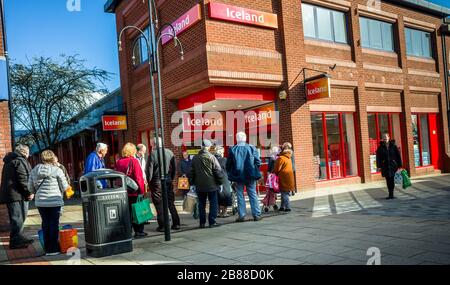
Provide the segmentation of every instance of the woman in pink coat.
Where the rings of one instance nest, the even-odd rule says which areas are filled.
[[[131,143],[126,143],[122,150],[121,157],[122,158],[117,161],[116,166],[116,170],[123,173],[135,181],[139,187],[138,193],[133,194],[129,193],[128,196],[130,212],[130,218],[131,214],[132,204],[136,203],[138,195],[145,195],[145,184],[143,176],[143,172],[138,160],[135,157],[137,150],[135,145]],[[135,238],[139,238],[147,236],[147,233],[144,232],[144,224],[136,224],[132,224],[135,234]]]

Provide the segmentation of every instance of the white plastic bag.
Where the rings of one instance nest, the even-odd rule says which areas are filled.
[[[187,194],[183,202],[183,211],[186,212],[191,213],[193,212],[197,202],[197,194],[195,190],[195,186],[191,186],[190,189],[190,190]]]
[[[403,185],[403,179],[401,173],[401,171],[397,171],[395,174],[394,179],[394,183],[397,185]]]

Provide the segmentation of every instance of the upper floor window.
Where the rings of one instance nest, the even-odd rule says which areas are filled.
[[[431,37],[430,33],[422,31],[409,28],[405,28],[405,33],[407,50],[407,54],[410,55],[424,57],[432,57],[431,46]]]
[[[378,49],[389,51],[394,51],[393,36],[393,24],[385,22],[368,18],[360,17],[360,23],[361,43],[363,47]]]
[[[302,4],[302,13],[304,32],[305,37],[313,38],[330,41],[342,43],[348,43],[347,39],[346,18],[344,13],[319,7],[306,4]]]
[[[149,54],[147,44],[145,43],[145,39],[141,37],[139,41],[136,43],[134,51],[133,50],[134,59],[133,66],[138,66],[143,63],[147,61],[148,61],[148,56]],[[143,30],[147,37],[151,36],[150,35],[150,29],[151,28],[147,27]]]

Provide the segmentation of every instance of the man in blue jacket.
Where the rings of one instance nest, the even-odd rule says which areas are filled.
[[[87,158],[85,164],[84,175],[91,172],[96,170],[105,168],[105,164],[104,159],[108,151],[108,147],[106,144],[102,143],[98,143],[96,147],[96,150],[91,153]],[[102,180],[101,183],[101,187],[104,188],[107,186],[106,181]]]
[[[96,147],[96,150],[91,153],[87,158],[85,164],[84,175],[93,171],[100,169],[105,168],[104,158],[106,155],[108,150],[108,146],[106,144],[102,143],[98,143]]]
[[[256,182],[262,177],[259,169],[261,165],[261,160],[258,152],[255,146],[246,143],[247,137],[243,131],[236,134],[237,145],[233,146],[229,151],[226,166],[229,180],[236,183],[239,217],[235,222],[244,222],[246,214],[246,203],[244,197],[244,185],[246,188],[247,194],[249,197],[251,208],[254,221],[258,221],[261,220],[261,211],[258,198],[256,191]]]

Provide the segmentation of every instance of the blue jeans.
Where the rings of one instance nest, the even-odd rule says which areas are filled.
[[[38,207],[38,210],[41,216],[42,220],[42,226],[44,241],[45,253],[51,253],[60,252],[60,249],[58,241],[59,235],[59,225],[60,213],[61,207]]]
[[[290,208],[289,202],[290,202],[289,200],[290,192],[281,192],[281,206],[279,207],[283,208],[288,209]]]
[[[216,220],[218,212],[218,195],[217,191],[213,191],[215,192],[197,192],[199,205],[199,213],[200,223],[201,225],[206,223],[206,201],[208,198],[210,205],[208,220],[210,226],[216,223]]]
[[[244,185],[246,188],[247,194],[249,198],[253,217],[256,217],[261,215],[261,209],[260,209],[258,197],[256,191],[256,181],[251,181],[245,184],[241,183],[236,183],[236,191],[238,206],[239,218],[243,218],[247,215],[245,198],[244,197]]]

